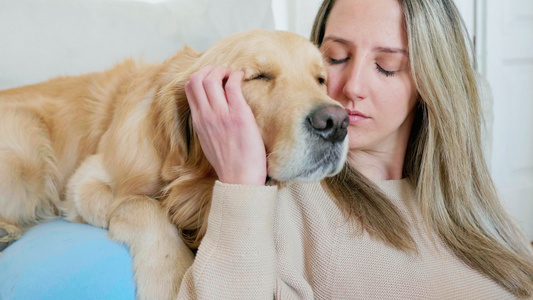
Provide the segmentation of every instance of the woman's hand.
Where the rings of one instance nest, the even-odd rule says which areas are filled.
[[[267,176],[266,155],[264,144],[253,114],[242,94],[241,86],[244,72],[233,72],[226,67],[214,66],[207,66],[192,75],[184,87],[191,110],[194,129],[197,133],[203,150],[207,158],[215,170],[221,182],[236,184],[264,185]]]

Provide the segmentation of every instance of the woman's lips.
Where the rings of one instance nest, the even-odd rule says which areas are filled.
[[[350,124],[351,125],[359,123],[367,119],[369,119],[369,117],[362,113],[356,110],[354,110],[346,109],[347,112],[349,116]]]

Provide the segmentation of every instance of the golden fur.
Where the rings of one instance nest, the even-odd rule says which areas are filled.
[[[290,33],[255,30],[226,37],[202,54],[186,47],[160,65],[141,65],[129,60],[105,72],[58,78],[39,84],[0,91],[0,228],[9,233],[3,239],[16,239],[26,229],[42,220],[53,218],[60,214],[71,220],[109,229],[110,237],[128,246],[132,255],[138,299],[166,299],[175,297],[181,277],[193,260],[192,252],[186,248],[196,248],[205,232],[213,184],[217,177],[202,151],[193,129],[184,87],[190,76],[202,67],[210,64],[223,65],[235,70],[244,70],[243,94],[253,111],[264,140],[268,156],[268,175],[276,181],[297,180],[316,180],[337,173],[343,165],[347,150],[347,142],[325,143],[310,132],[306,123],[310,113],[320,107],[340,106],[327,95],[325,83],[326,73],[319,51],[305,39]]]

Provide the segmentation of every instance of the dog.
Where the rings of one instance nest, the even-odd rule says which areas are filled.
[[[81,222],[107,229],[112,239],[126,245],[132,255],[138,299],[168,299],[176,297],[182,276],[195,259],[192,250],[198,247],[205,232],[216,173],[205,157],[194,129],[184,87],[192,74],[207,65],[222,65],[234,70],[244,70],[243,94],[255,117],[264,141],[267,154],[268,176],[274,184],[289,181],[316,181],[338,173],[344,165],[348,148],[346,133],[349,120],[343,107],[327,95],[327,73],[320,51],[306,39],[293,33],[255,29],[225,37],[201,54],[186,46],[172,57],[160,64],[147,65],[128,60],[104,72],[57,78],[42,83],[0,91],[0,230],[4,231],[3,241],[14,240],[34,224],[61,216],[73,222]]]

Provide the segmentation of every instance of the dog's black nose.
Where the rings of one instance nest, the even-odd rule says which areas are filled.
[[[330,142],[342,142],[347,134],[347,128],[349,124],[349,117],[346,111],[341,107],[333,105],[319,107],[311,112],[308,117],[307,120],[311,127],[313,132]]]

